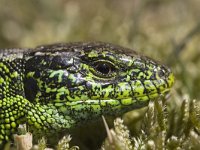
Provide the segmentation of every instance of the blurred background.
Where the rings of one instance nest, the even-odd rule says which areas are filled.
[[[101,0],[97,1],[91,0],[41,0],[20,0],[16,1],[0,0],[0,48],[27,47],[32,47],[45,44],[61,42],[84,41],[103,41],[118,44],[136,50],[165,64],[171,67],[176,77],[176,82],[172,92],[172,100],[176,103],[185,98],[200,100],[200,48],[199,44],[200,38],[200,0],[122,0]]]

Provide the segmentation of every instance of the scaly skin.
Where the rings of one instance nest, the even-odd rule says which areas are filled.
[[[20,124],[27,123],[33,134],[38,135],[70,128],[85,121],[94,119],[104,115],[112,115],[121,114],[133,109],[146,106],[150,100],[168,92],[173,84],[174,80],[174,76],[168,68],[146,57],[142,56],[131,50],[110,44],[97,42],[91,43],[75,43],[50,45],[38,47],[34,49],[13,49],[1,50],[0,57],[0,143],[10,140],[12,135],[16,130]]]

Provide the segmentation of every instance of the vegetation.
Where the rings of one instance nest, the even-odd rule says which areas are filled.
[[[160,101],[155,100],[155,101],[150,103],[148,110],[145,114],[144,118],[143,118],[141,126],[140,131],[137,135],[131,137],[129,134],[129,130],[124,126],[122,120],[116,118],[114,130],[110,130],[109,133],[113,139],[112,141],[108,138],[103,146],[103,149],[108,150],[131,150],[129,149],[138,150],[144,150],[149,149],[147,150],[162,149],[172,150],[179,149],[191,149],[198,150],[200,147],[199,124],[200,126],[199,119],[199,109],[198,105],[196,101],[192,101],[184,100],[179,108],[171,108],[167,107],[168,105]]]

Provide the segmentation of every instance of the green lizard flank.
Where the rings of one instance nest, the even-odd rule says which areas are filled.
[[[132,50],[111,44],[99,42],[92,42],[88,43],[80,43],[58,44],[42,46],[32,49],[9,49],[1,50],[0,55],[0,142],[1,144],[11,139],[19,125],[24,123],[28,124],[30,131],[34,134],[47,134],[52,131],[59,131],[70,128],[85,121],[94,119],[104,115],[112,115],[121,114],[136,108],[144,107],[148,104],[149,100],[153,99],[168,92],[173,84],[174,80],[174,76],[168,68],[144,56],[138,54]]]

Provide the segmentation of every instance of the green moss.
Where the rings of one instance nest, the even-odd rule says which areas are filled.
[[[137,150],[142,149],[140,150],[147,149],[165,149],[169,150],[176,149],[181,149],[185,150],[190,149],[200,149],[200,137],[199,132],[200,128],[199,123],[200,119],[199,117],[200,113],[199,108],[199,104],[195,100],[191,101],[187,100],[183,100],[179,106],[173,107],[169,106],[171,102],[164,103],[163,101],[159,101],[155,100],[155,101],[150,103],[147,111],[143,119],[142,119],[140,128],[138,133],[134,136],[130,136],[129,130],[123,123],[122,119],[116,119],[114,124],[114,128],[109,131],[110,136],[111,134],[112,141],[108,137],[105,141],[105,143],[102,148],[104,150],[108,150],[115,149],[122,150],[126,149],[129,150],[133,149]]]

